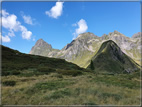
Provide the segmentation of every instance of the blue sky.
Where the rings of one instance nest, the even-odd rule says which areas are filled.
[[[28,53],[35,44],[37,40],[41,38],[47,42],[47,43],[51,44],[53,48],[58,49],[62,49],[66,44],[71,42],[75,38],[76,38],[78,34],[85,32],[91,32],[98,36],[102,36],[103,34],[107,34],[116,30],[129,37],[138,32],[140,32],[140,2],[66,2],[62,3],[52,2],[2,2],[2,31],[1,33],[3,41],[2,44],[9,47],[21,51],[19,52]]]

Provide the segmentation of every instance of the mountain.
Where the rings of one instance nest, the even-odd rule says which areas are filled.
[[[131,38],[127,37],[119,32],[118,31],[114,31],[114,32],[108,34],[107,38],[101,40],[103,41],[112,40],[120,47],[122,51],[133,59],[140,64],[141,58],[141,51],[142,47],[141,42],[141,38],[142,36],[140,32],[137,33],[132,36]]]
[[[39,39],[36,43],[32,48],[29,54],[33,54],[34,52],[34,55],[47,56],[49,57],[50,55],[53,56],[54,56],[54,53],[56,53],[60,50],[56,49],[53,49],[51,45],[47,43],[42,39]]]
[[[34,69],[36,75],[37,73],[39,68],[43,70],[48,72],[49,70],[49,72],[58,70],[75,70],[73,71],[79,70],[83,70],[83,69],[76,65],[70,62],[65,61],[64,59],[52,58],[45,57],[36,55],[25,54],[20,52],[16,50],[14,50],[4,46],[1,46],[2,52],[2,75],[8,75],[14,72],[14,74],[20,71],[22,74],[22,70]],[[40,46],[42,44],[41,42]],[[68,71],[70,72],[72,71]]]
[[[98,51],[92,59],[90,65],[87,67],[99,72],[106,72],[121,73],[126,72],[131,73],[129,72],[137,71],[139,69],[139,65],[124,53],[123,53],[119,47],[114,41],[110,40],[107,41],[103,43]]]
[[[32,49],[34,48],[31,49],[30,54],[37,54],[38,52],[42,52],[39,54],[42,56],[54,57],[57,58],[61,58],[66,60],[70,62],[72,62],[82,67],[86,68],[90,63],[92,57],[96,54],[103,42],[110,40],[113,40],[121,49],[125,54],[129,56],[133,59],[138,63],[140,64],[141,58],[141,47],[142,49],[141,42],[141,34],[139,31],[138,33],[133,35],[131,38],[127,37],[121,33],[117,31],[113,31],[115,32],[111,32],[107,35],[108,34],[105,34],[101,37],[99,37],[95,35],[94,34],[89,32],[78,35],[79,36],[70,43],[66,45],[63,49],[59,50],[51,49],[50,52],[44,50],[49,50],[49,47],[45,46],[43,46],[46,49],[42,49],[42,46],[38,49],[39,48],[35,45],[34,47],[36,48]],[[32,51],[34,50],[35,49],[37,52]]]
[[[98,38],[100,38],[92,33],[88,32],[86,33],[80,34],[77,38],[70,43],[65,46],[64,48],[59,51],[54,52],[54,55],[52,50],[51,49],[50,54],[47,52],[46,52],[41,49],[37,50],[39,51],[43,51],[42,55],[41,53],[40,55],[45,56],[59,58],[66,59],[66,60],[74,63],[82,67],[87,67],[88,63],[89,65],[89,60],[91,60],[91,56],[92,58],[94,54],[99,48],[100,44]],[[32,48],[30,52],[30,54],[35,54],[35,53]],[[94,44],[90,43],[93,41]],[[33,47],[37,48],[36,45]],[[38,40],[36,43],[37,44]],[[98,43],[98,47],[97,45]]]
[[[89,41],[93,40],[99,37],[97,37],[97,36],[92,33],[88,32],[89,33],[85,33],[81,34],[74,40],[69,44],[66,45],[61,51],[57,53],[57,57],[65,59],[68,61],[70,61],[82,67],[84,67],[84,65],[87,65],[87,61],[91,59],[89,58],[94,55],[95,50],[92,49],[93,47],[90,43]],[[96,48],[100,48],[96,46],[95,48],[98,49]],[[97,45],[97,40],[96,43]]]

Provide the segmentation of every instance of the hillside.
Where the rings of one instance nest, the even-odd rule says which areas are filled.
[[[90,65],[87,67],[90,68],[96,71],[97,72],[105,72],[122,73],[130,73],[134,71],[138,71],[139,69],[139,65],[124,53],[123,53],[119,47],[114,41],[110,40],[107,41],[103,43],[98,51],[92,59]]]
[[[1,46],[2,48],[2,75],[8,75],[13,74],[17,75],[25,73],[20,71],[22,70],[29,69],[34,69],[33,75],[34,73],[36,74],[35,75],[40,72],[37,71],[41,71],[40,73],[46,74],[46,73],[50,72],[54,72],[60,70],[81,70],[83,69],[78,66],[72,63],[68,62],[63,59],[51,58],[41,56],[25,54],[19,52],[19,51],[11,49],[7,47],[3,46]]]
[[[73,63],[77,64],[78,66],[86,68],[89,64],[92,57],[96,54],[102,43],[109,40],[113,40],[121,49],[123,53],[124,53],[130,57],[134,60],[139,64],[140,64],[141,58],[141,33],[139,32],[135,34],[130,38],[121,33],[117,31],[113,31],[115,32],[111,32],[108,34],[104,34],[103,36],[99,37],[97,35],[93,35],[95,34],[89,32],[78,35],[78,37],[70,43],[67,44],[63,49],[59,50],[58,50],[51,48],[51,44],[50,47],[47,42],[45,46],[44,44],[40,44],[41,40],[41,39],[37,41],[37,42],[33,48],[31,49],[30,54],[32,54],[44,56],[50,57],[61,58]],[[46,46],[47,44],[48,44],[48,46]],[[38,43],[39,45],[37,45]]]
[[[1,104],[5,106],[6,105],[53,105],[79,105],[83,106],[96,105],[139,105],[141,100],[140,91],[140,72],[135,72],[124,74],[114,74],[98,72],[98,73],[92,70],[83,69],[74,64],[67,62],[63,59],[59,59],[44,57],[36,55],[31,55],[20,53],[19,51],[8,48],[4,46],[0,46],[2,47],[2,68],[1,87],[2,91],[1,92],[2,99],[1,100]],[[107,49],[108,54],[113,54],[111,55],[118,54],[113,58],[117,58],[121,52],[119,49],[114,42],[110,41],[110,44],[106,42],[101,46],[100,51],[96,54],[100,53],[101,55],[103,50]],[[124,57],[119,57],[121,58],[116,60],[121,63],[122,58],[126,59],[124,54]],[[106,57],[106,59],[102,58],[100,61],[110,60],[110,57]],[[127,64],[129,64],[132,62],[126,58]],[[113,45],[114,49],[112,50],[110,45]],[[102,66],[105,67],[105,63],[102,62]],[[119,50],[120,52],[115,52],[115,50]],[[134,63],[131,65],[135,67]],[[111,64],[114,64],[114,60]],[[119,63],[117,67],[120,67]]]

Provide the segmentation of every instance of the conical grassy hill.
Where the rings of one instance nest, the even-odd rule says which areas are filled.
[[[101,46],[97,53],[92,59],[90,65],[87,67],[90,68],[96,71],[97,72],[104,72],[121,73],[129,73],[135,71],[137,71],[139,69],[139,65],[135,62],[129,57],[124,53],[121,50],[115,42],[111,40],[107,40],[109,41],[104,42]]]

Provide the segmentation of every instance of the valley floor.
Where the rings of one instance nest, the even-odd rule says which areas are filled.
[[[86,72],[81,75],[77,76],[69,76],[63,75],[56,73],[51,73],[47,75],[33,76],[26,77],[24,76],[2,76],[2,105],[140,105],[141,96],[140,95],[140,81],[139,72],[137,72],[130,74],[108,75],[104,74],[100,74],[88,73]],[[9,83],[5,81],[15,81],[16,83],[17,84],[12,83],[12,82],[8,84]],[[14,86],[9,86],[12,85]]]

